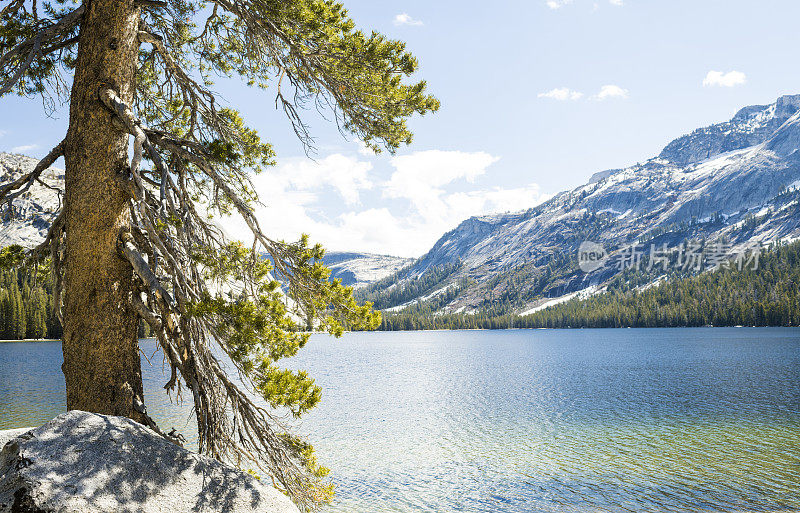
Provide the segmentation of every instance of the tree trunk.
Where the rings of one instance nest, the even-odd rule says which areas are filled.
[[[138,318],[129,306],[132,292],[132,271],[129,264],[120,257],[117,250],[119,231],[130,221],[125,194],[115,183],[115,175],[125,169],[129,135],[112,124],[112,114],[105,108],[98,95],[100,87],[112,87],[126,103],[133,99],[135,69],[138,51],[137,37],[139,13],[132,0],[86,0],[87,7],[80,29],[80,39],[70,103],[70,113],[65,155],[66,171],[65,190],[66,228],[66,251],[63,350],[68,408],[129,417],[142,423],[143,417],[134,407],[134,398],[144,399],[137,336]]]

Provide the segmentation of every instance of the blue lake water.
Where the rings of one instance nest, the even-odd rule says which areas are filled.
[[[337,499],[329,512],[565,512],[684,511],[707,512],[800,511],[800,328],[699,328],[691,329],[546,330],[362,333],[348,334],[338,340],[317,335],[289,366],[308,369],[324,389],[323,402],[301,423],[337,486]],[[0,343],[0,428],[40,425],[65,409],[60,343]],[[174,407],[161,389],[166,379],[158,352],[144,368],[149,413],[164,427],[175,427],[190,436],[193,427],[189,405]],[[141,341],[149,357],[156,347],[152,341]]]

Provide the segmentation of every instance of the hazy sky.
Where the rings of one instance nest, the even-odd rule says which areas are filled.
[[[438,114],[412,120],[415,143],[393,155],[370,156],[314,112],[308,112],[318,147],[315,162],[305,157],[286,120],[276,112],[272,92],[249,89],[235,82],[219,81],[216,90],[276,147],[280,163],[273,171],[255,179],[266,207],[259,210],[262,225],[277,237],[294,239],[303,231],[333,250],[357,250],[419,257],[443,234],[471,215],[524,209],[559,191],[579,185],[596,171],[626,166],[656,155],[670,140],[697,127],[728,119],[742,106],[769,103],[782,94],[800,93],[800,68],[798,64],[800,4],[797,0],[542,0],[479,2],[443,0],[347,0],[345,4],[360,27],[405,40],[421,62],[420,74],[443,103]],[[59,141],[66,127],[66,110],[45,118],[38,100],[0,99],[0,150],[40,156]],[[233,235],[240,233],[234,222],[226,226]]]

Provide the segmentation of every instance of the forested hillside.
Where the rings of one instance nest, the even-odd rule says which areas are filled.
[[[671,279],[647,288],[629,286],[621,279],[610,287],[610,291],[582,299],[573,299],[526,316],[510,315],[493,315],[488,312],[478,312],[473,315],[425,315],[400,313],[396,314],[384,313],[381,330],[482,328],[497,329],[504,328],[655,327],[700,326],[800,326],[800,241],[790,244],[777,246],[762,255],[757,268],[729,266],[690,277]]]

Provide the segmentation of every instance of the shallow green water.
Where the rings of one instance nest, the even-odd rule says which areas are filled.
[[[712,329],[435,332],[350,334],[337,341],[317,336],[291,365],[308,369],[324,389],[323,402],[302,424],[337,483],[337,501],[331,512],[436,511],[505,512],[742,511],[800,511],[800,329]],[[58,343],[0,344],[0,428],[40,424],[63,410],[64,395]],[[158,354],[145,372],[148,407],[161,424],[192,431],[189,408],[172,408],[160,388],[165,380]],[[142,341],[142,348],[152,352],[153,342]]]

